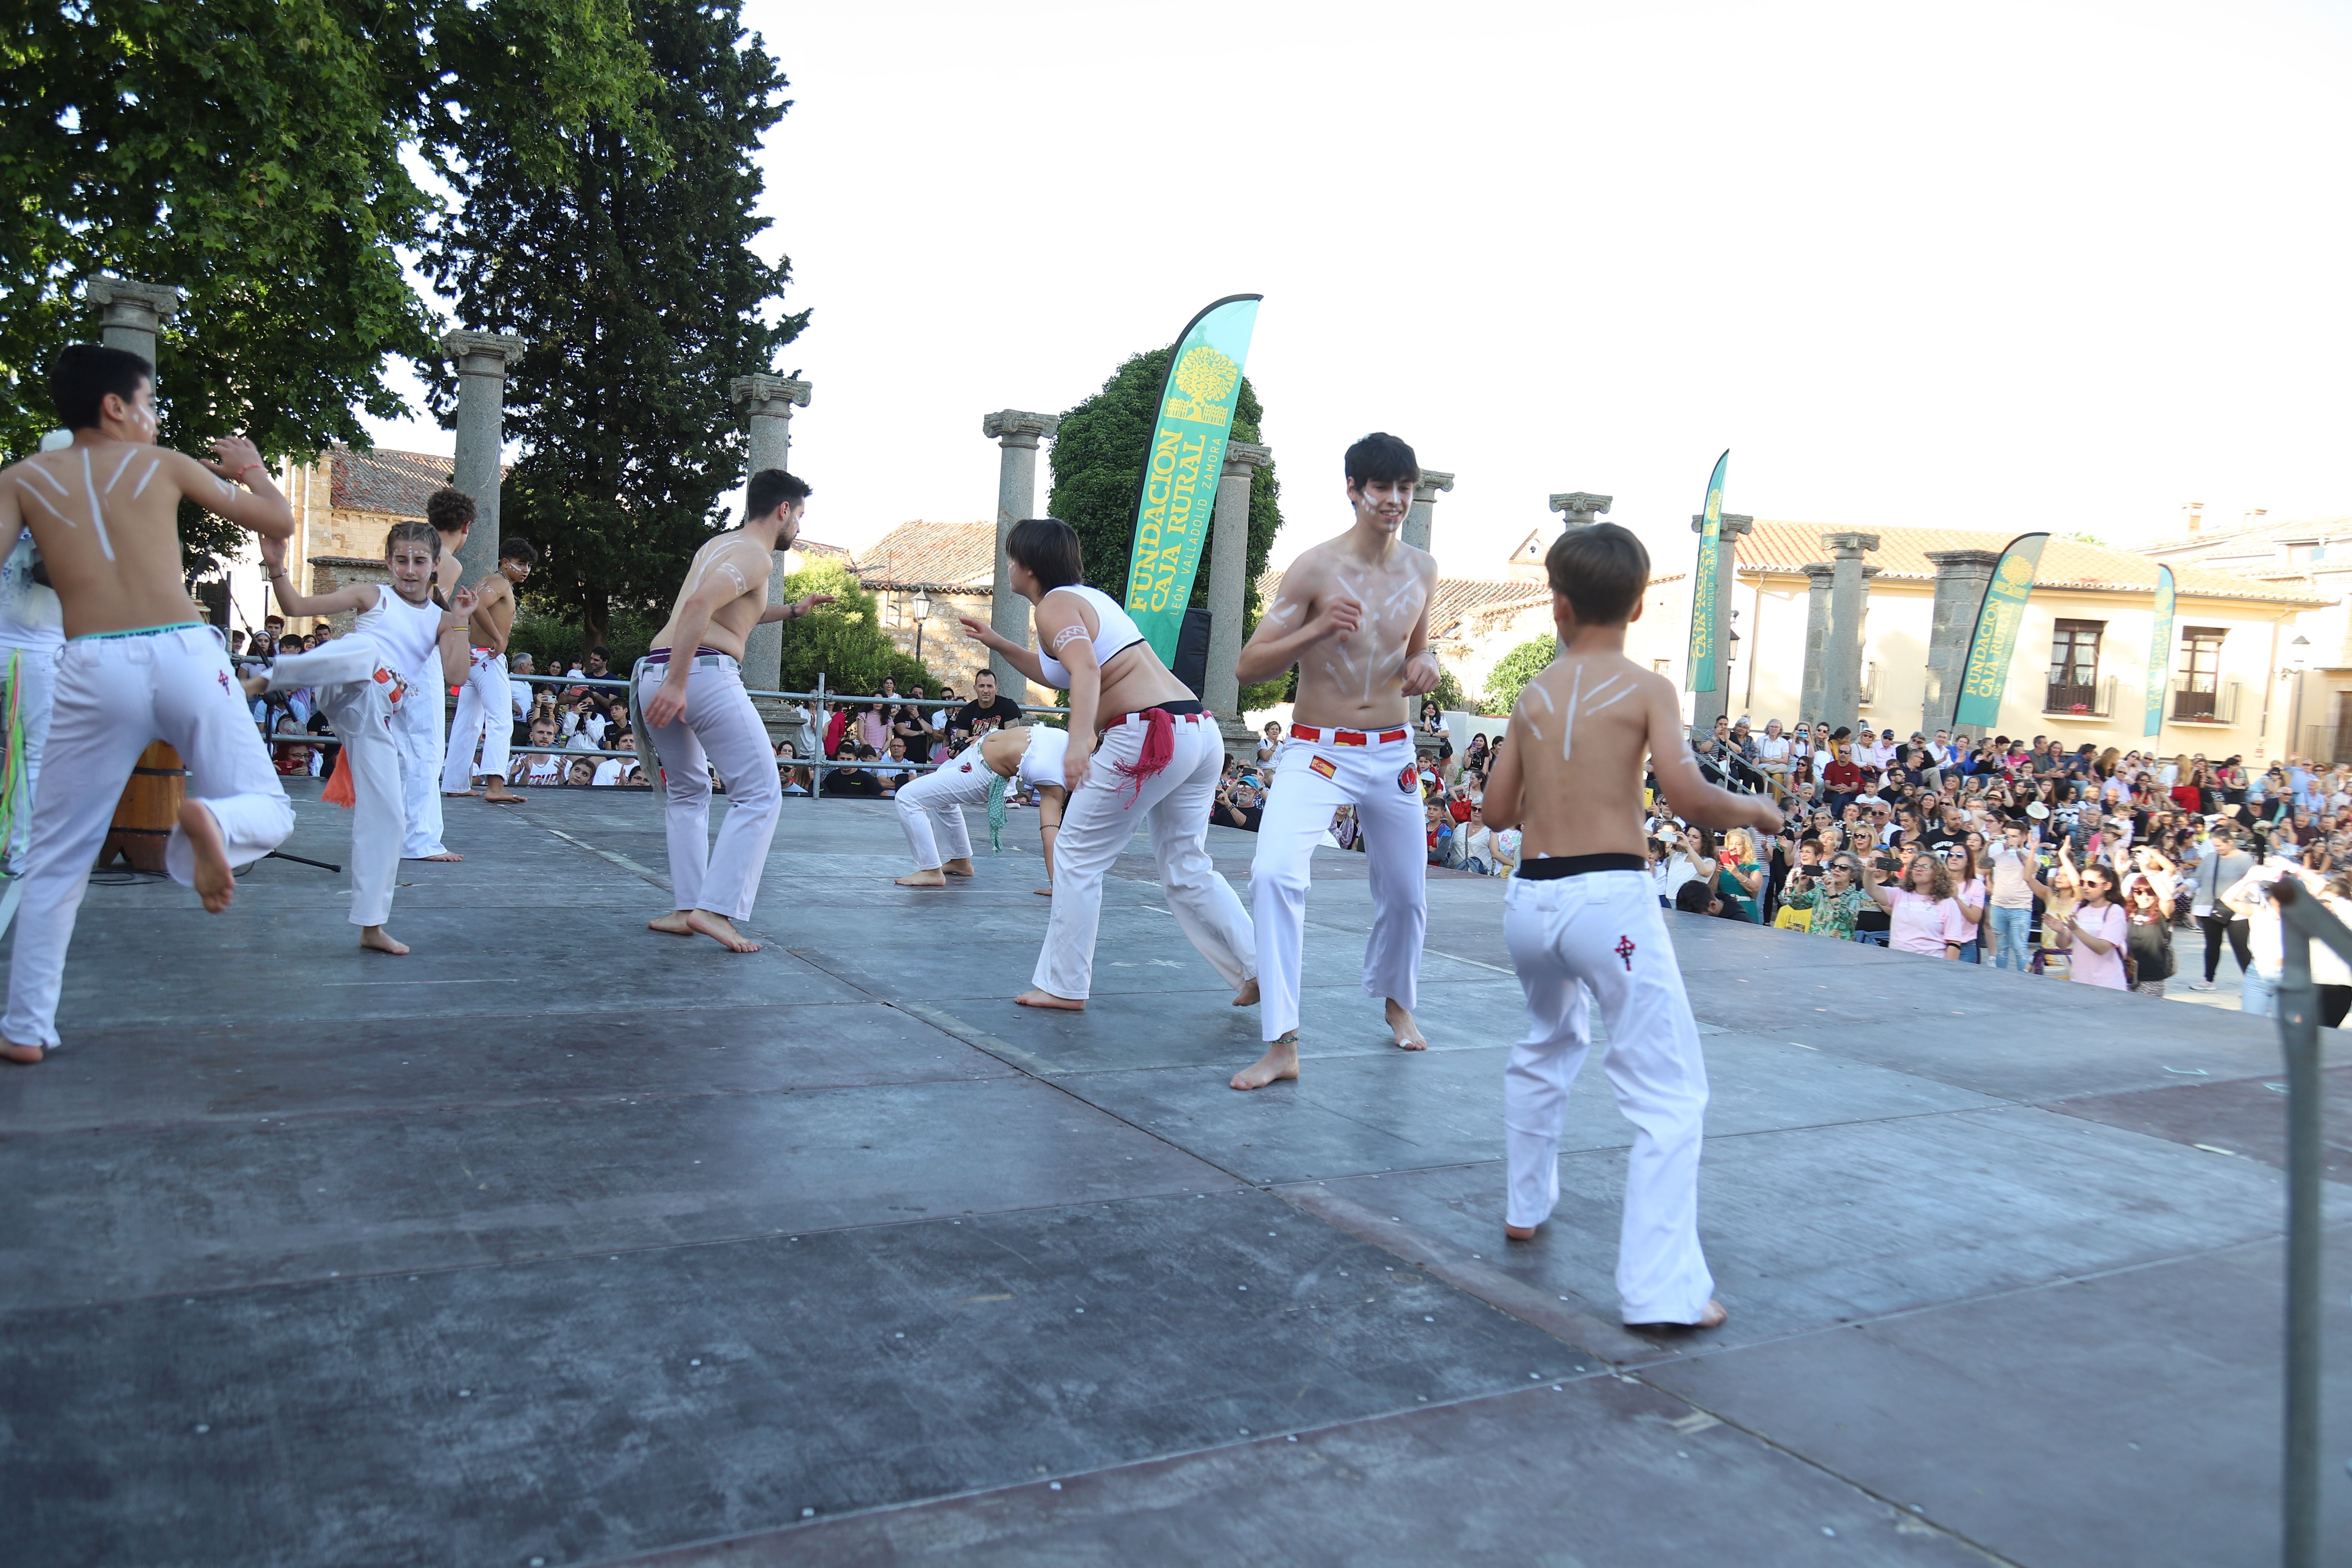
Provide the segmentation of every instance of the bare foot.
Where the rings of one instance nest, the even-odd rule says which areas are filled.
[[[1392,1031],[1393,1042],[1399,1048],[1412,1051],[1425,1050],[1428,1044],[1409,1011],[1391,999],[1385,1002],[1386,1021]]]
[[[973,878],[976,874],[975,868],[969,858],[958,858],[945,862],[941,868],[945,875],[967,878]]]
[[[647,924],[649,930],[684,936],[695,935],[695,928],[689,923],[688,911],[677,910],[649,921]]]
[[[10,1062],[26,1065],[36,1065],[44,1059],[44,1048],[37,1046],[25,1046],[0,1040],[0,1058]]]
[[[410,951],[409,947],[393,938],[380,926],[362,927],[360,942],[362,949],[381,952],[393,955],[406,955]]]
[[[185,800],[179,810],[178,823],[193,851],[193,883],[207,912],[221,912],[232,902],[235,882],[217,821],[209,809],[196,800]]]
[[[1237,1090],[1255,1089],[1283,1079],[1296,1080],[1298,1077],[1297,1034],[1293,1029],[1271,1044],[1258,1061],[1233,1077],[1229,1086]]]
[[[525,797],[508,789],[504,780],[495,777],[490,777],[484,796],[488,804],[519,804],[524,802]]]
[[[1253,977],[1245,981],[1236,994],[1232,1004],[1234,1007],[1245,1007],[1258,1005],[1260,998],[1259,985],[1256,978]]]
[[[1051,898],[1053,894],[1053,889],[1049,887],[1032,889],[1036,896]]]
[[[755,952],[761,950],[761,944],[743,937],[736,931],[728,919],[712,911],[698,909],[687,912],[687,921],[692,931],[709,936],[732,951],[740,953]]]
[[[1065,998],[1039,989],[1031,989],[1021,994],[1014,999],[1017,1005],[1034,1007],[1076,1011],[1085,1011],[1086,999]]]
[[[446,850],[434,855],[417,858],[424,860],[434,862],[457,862],[465,859],[461,853]]]
[[[1711,1300],[1698,1321],[1688,1323],[1675,1322],[1627,1323],[1628,1328],[1656,1330],[1710,1330],[1720,1326],[1727,1320],[1727,1311],[1719,1301]]]
[[[443,792],[445,798],[468,798],[478,795],[481,792],[471,790],[466,790],[454,792],[446,791]]]
[[[919,888],[942,888],[946,885],[945,877],[941,868],[919,869],[908,875],[894,879],[895,885]]]
[[[1507,1224],[1504,1228],[1507,1239],[1514,1241],[1528,1241],[1534,1239],[1538,1232],[1538,1226],[1520,1226]]]

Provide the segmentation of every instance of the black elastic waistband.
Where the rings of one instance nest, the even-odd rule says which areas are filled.
[[[1647,871],[1648,864],[1641,855],[1613,852],[1578,856],[1540,858],[1524,860],[1516,873],[1517,879],[1530,880],[1559,879],[1591,873],[1612,871]]]
[[[1148,713],[1155,709],[1169,713],[1172,718],[1205,712],[1202,702],[1195,700],[1181,700],[1153,703],[1127,714],[1118,715],[1107,722],[1116,723],[1127,718]]]

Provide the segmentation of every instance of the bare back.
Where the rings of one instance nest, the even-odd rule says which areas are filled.
[[[1437,574],[1433,555],[1396,540],[1382,559],[1367,557],[1353,532],[1313,546],[1290,565],[1263,625],[1276,637],[1308,625],[1336,599],[1351,599],[1362,607],[1358,629],[1323,636],[1300,651],[1294,719],[1307,725],[1372,730],[1393,727],[1407,721],[1406,665],[1427,648],[1427,611]]]
[[[1643,763],[1656,748],[1688,755],[1672,682],[1614,651],[1563,655],[1525,687],[1512,714],[1506,749],[1521,779],[1524,853],[1529,857],[1643,852]]]
[[[186,591],[175,510],[182,497],[247,526],[270,510],[260,498],[220,477],[189,456],[149,444],[105,439],[85,430],[71,447],[31,458],[0,471],[0,537],[16,538],[19,522],[29,526],[61,604],[68,637],[194,621],[204,618]]]
[[[768,583],[772,568],[772,554],[757,541],[740,531],[728,531],[709,540],[696,552],[673,606],[672,614],[652,643],[655,648],[670,648],[685,601],[715,584],[733,590],[712,612],[699,642],[740,659],[748,634],[768,606]]]
[[[517,605],[511,584],[502,572],[493,571],[476,584],[477,602],[469,618],[468,634],[472,646],[495,648],[502,656],[506,650]]]

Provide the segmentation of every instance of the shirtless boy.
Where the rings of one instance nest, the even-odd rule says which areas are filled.
[[[1778,833],[1782,818],[1767,797],[1738,795],[1706,783],[1690,751],[1674,684],[1624,656],[1627,625],[1641,613],[1650,562],[1637,536],[1614,523],[1569,528],[1546,556],[1560,653],[1522,692],[1488,780],[1484,816],[1494,828],[1524,826],[1521,865],[1506,895],[1505,933],[1526,997],[1531,1031],[1514,1049],[1505,1082],[1508,1187],[1506,1236],[1529,1241],[1558,1203],[1558,1146],[1570,1087],[1589,1047],[1589,1005],[1597,1000],[1607,1031],[1606,1068],[1622,1112],[1633,1123],[1616,1280],[1624,1322],[1712,1328],[1725,1321],[1698,1239],[1696,1181],[1707,1089],[1698,1034],[1643,853],[1643,759],[1650,759],[1664,801],[1697,826]]]
[[[513,591],[530,577],[539,553],[530,541],[517,538],[502,542],[498,567],[475,585],[475,603],[469,625],[470,665],[450,729],[439,787],[446,795],[471,795],[469,773],[478,742],[481,750],[479,774],[487,779],[486,800],[493,804],[518,803],[524,798],[507,788],[512,700],[505,655],[518,604]]]
[[[1299,668],[1294,724],[1277,757],[1250,875],[1265,1055],[1230,1080],[1237,1090],[1298,1077],[1297,1040],[1305,902],[1312,855],[1341,805],[1351,805],[1360,826],[1375,915],[1361,976],[1364,992],[1385,999],[1386,1020],[1399,1048],[1423,1050],[1427,1044],[1412,1016],[1425,927],[1426,844],[1423,801],[1410,723],[1411,700],[1437,688],[1440,669],[1428,644],[1427,606],[1436,576],[1434,558],[1398,537],[1421,474],[1413,449],[1394,436],[1375,432],[1345,454],[1346,491],[1355,520],[1348,532],[1308,549],[1286,570],[1277,597],[1239,657],[1238,678],[1245,685]]]
[[[207,911],[226,910],[235,891],[231,867],[261,858],[290,833],[294,816],[232,672],[224,646],[185,592],[175,510],[183,497],[270,541],[291,535],[294,517],[251,443],[239,437],[215,441],[209,461],[156,448],[152,364],[129,352],[82,343],[62,350],[50,374],[50,394],[73,445],[0,469],[0,539],[13,540],[28,525],[61,605],[66,646],[58,656],[45,765],[36,795],[5,1019],[0,1019],[0,1058],[32,1064],[59,1043],[54,1024],[63,964],[89,875],[125,783],[143,749],[160,738],[175,748],[188,771],[186,800],[166,846],[165,867],[173,879],[195,888]]]
[[[918,867],[915,872],[894,879],[901,887],[944,888],[948,877],[973,878],[969,833],[962,814],[962,805],[991,801],[992,837],[1002,820],[1002,805],[1005,784],[1036,788],[1046,888],[1034,890],[1050,898],[1055,840],[1067,795],[1065,766],[1069,733],[1049,726],[1023,725],[993,731],[932,771],[914,777],[896,791],[896,806]]]
[[[782,469],[761,469],[749,479],[744,525],[706,542],[694,557],[670,616],[634,673],[633,689],[662,770],[674,910],[647,922],[651,929],[679,935],[706,934],[738,953],[760,951],[731,922],[747,918],[755,900],[781,803],[781,782],[766,729],[742,686],[739,665],[752,626],[804,616],[834,597],[812,594],[787,606],[766,602],[773,552],[792,547],[811,488]],[[714,847],[708,832],[711,765],[726,786],[729,808]]]

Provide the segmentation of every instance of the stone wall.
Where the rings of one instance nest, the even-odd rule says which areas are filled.
[[[313,555],[310,560],[310,580],[307,592],[312,595],[325,595],[359,583],[389,584],[389,570],[383,559],[343,555]],[[349,634],[356,618],[356,612],[345,612],[325,618],[336,636]]]

